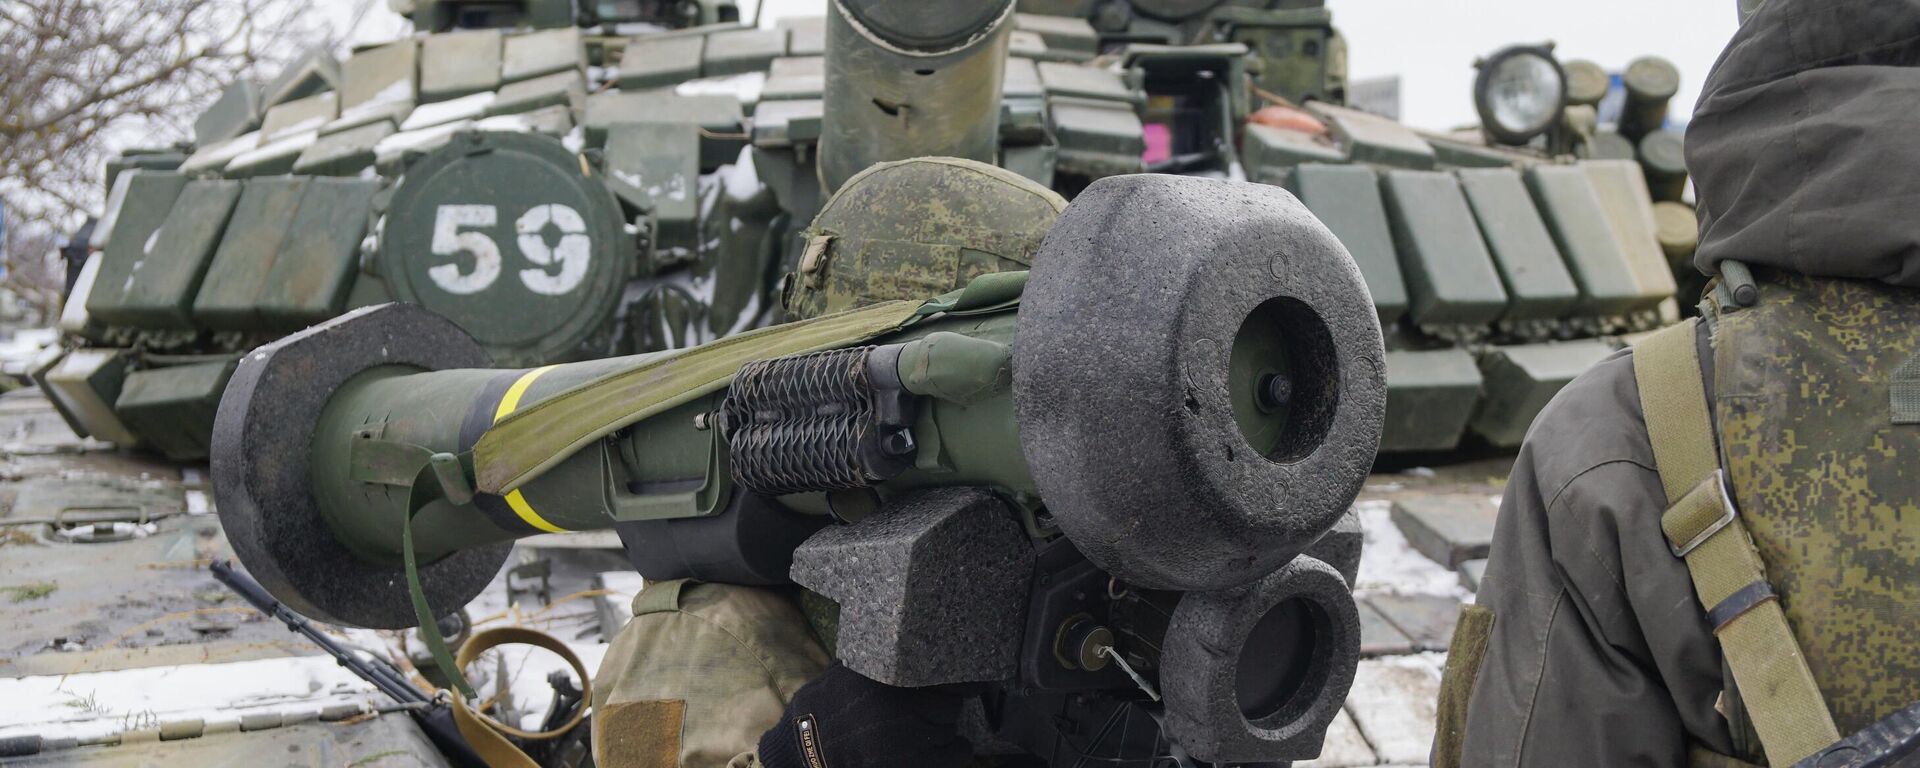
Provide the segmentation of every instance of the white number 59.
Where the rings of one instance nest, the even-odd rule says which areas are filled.
[[[474,262],[472,271],[463,271],[458,263],[441,264],[428,269],[428,276],[443,290],[454,295],[467,295],[486,290],[498,277],[502,268],[502,258],[497,244],[483,232],[459,231],[463,227],[493,227],[497,221],[497,208],[491,205],[442,205],[437,209],[430,249],[434,255],[451,256],[463,250],[472,254]]]
[[[591,259],[591,243],[583,217],[572,207],[558,203],[534,206],[515,222],[516,241],[524,257],[535,266],[518,271],[522,284],[533,293],[552,296],[570,293],[585,280]],[[437,209],[430,249],[435,256],[452,256],[466,250],[473,258],[472,270],[464,270],[458,261],[429,267],[428,275],[444,292],[466,296],[488,289],[502,273],[502,257],[498,244],[484,232],[462,230],[466,228],[489,228],[498,224],[497,206],[481,204],[460,205],[442,205]],[[548,246],[542,232],[550,224],[562,233],[557,245]],[[556,265],[560,268],[557,275],[548,269]]]

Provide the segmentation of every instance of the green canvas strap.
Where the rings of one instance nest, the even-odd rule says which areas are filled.
[[[414,543],[412,517],[435,498],[432,494],[432,486],[424,480],[425,470],[421,480],[417,480],[410,489],[410,501],[402,526],[402,547],[404,571],[410,599],[421,638],[435,661],[454,688],[456,697],[472,699],[477,695],[450,651],[438,626],[438,620],[429,604],[420,577]]]
[[[891,301],[845,312],[752,331],[678,353],[644,358],[631,367],[617,370],[544,399],[495,423],[475,444],[472,453],[476,490],[504,496],[588,445],[634,423],[726,387],[742,365],[749,362],[858,344],[908,325],[918,317],[924,301]]]
[[[634,364],[570,388],[500,419],[479,438],[469,455],[476,490],[501,496],[513,491],[594,442],[628,426],[728,386],[741,366],[747,362],[858,345],[936,315],[971,315],[1005,311],[1018,305],[1029,274],[1023,270],[980,275],[961,289],[927,300],[897,300],[753,331],[691,349],[640,358]]]
[[[1840,736],[1765,573],[1764,566],[1733,503],[1719,461],[1696,342],[1697,320],[1690,320],[1659,332],[1636,345],[1633,356],[1635,375],[1655,460],[1670,506],[1662,518],[1662,528],[1672,552],[1684,560],[1770,764],[1790,765],[1838,740]]]

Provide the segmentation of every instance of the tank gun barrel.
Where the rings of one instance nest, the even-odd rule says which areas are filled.
[[[951,156],[993,163],[997,153],[1003,78],[1014,0],[947,0],[907,4],[865,0],[831,0],[827,8],[823,123],[817,168],[824,190],[830,194],[856,173],[875,163],[926,156]]]

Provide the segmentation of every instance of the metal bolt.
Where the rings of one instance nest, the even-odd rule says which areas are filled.
[[[908,456],[914,453],[917,446],[910,430],[905,428],[901,428],[893,431],[882,438],[880,445],[882,452],[891,457],[901,457]]]
[[[1292,394],[1293,386],[1290,379],[1277,374],[1269,374],[1262,379],[1257,390],[1257,397],[1260,407],[1269,411],[1277,411],[1285,409],[1289,404]]]

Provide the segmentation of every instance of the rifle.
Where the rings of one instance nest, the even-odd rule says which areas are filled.
[[[308,618],[288,608],[270,595],[260,584],[224,559],[210,565],[214,578],[266,615],[282,622],[290,631],[300,634],[334,658],[336,662],[402,705],[436,747],[456,765],[485,768],[485,764],[473,751],[456,727],[449,704],[428,695],[410,682],[392,665],[376,657],[362,657],[314,627]]]

